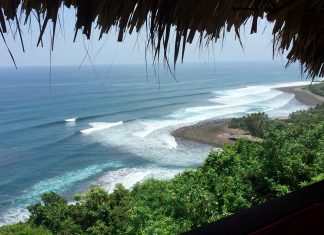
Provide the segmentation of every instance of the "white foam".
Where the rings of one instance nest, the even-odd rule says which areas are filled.
[[[179,146],[174,138],[169,132],[181,124],[181,120],[171,121],[173,120],[135,120],[137,121],[128,122],[123,125],[111,129],[98,131],[90,136],[94,142],[100,143],[104,145],[112,146],[124,152],[129,152],[139,157],[155,163],[176,165],[189,167],[193,165],[196,165],[202,162],[209,150],[209,146],[204,149],[200,148],[196,148],[193,146]],[[163,126],[161,129],[147,130],[148,125],[149,127],[153,123],[159,124],[160,127]],[[148,131],[143,135],[138,134],[142,131]]]
[[[97,165],[93,165],[81,170],[79,170],[67,173],[61,176],[39,182],[29,189],[25,191],[21,197],[15,200],[16,202],[20,201],[19,207],[9,208],[0,216],[0,226],[26,221],[29,218],[30,214],[26,208],[30,204],[39,201],[40,197],[43,193],[52,191],[57,192],[62,192],[73,184],[77,182],[88,178],[92,175],[97,174],[109,167],[120,167],[121,165],[117,163],[107,163],[109,164]],[[127,188],[131,188],[135,184],[150,178],[160,179],[162,180],[171,178],[183,170],[180,169],[171,169],[160,167],[148,167],[146,168],[123,168],[116,170],[109,171],[98,179],[97,185],[110,192],[112,192],[116,184],[121,183]]]
[[[80,131],[81,133],[86,134],[90,134],[90,133],[98,131],[103,130],[117,126],[121,125],[124,123],[121,121],[113,123],[102,122],[99,122],[89,123],[90,126],[92,126],[92,128],[85,129]]]
[[[52,191],[57,192],[61,192],[67,189],[72,185],[77,182],[81,181],[90,177],[91,176],[101,172],[105,169],[109,167],[119,167],[122,165],[118,163],[106,163],[108,164],[96,165],[92,165],[87,167],[87,168],[74,171],[65,173],[61,176],[48,179],[49,180],[44,180],[36,184],[29,189],[25,191],[23,196],[25,200],[28,199],[32,199],[32,200],[36,199],[41,195],[46,192]]]
[[[2,214],[1,216],[0,223],[0,227],[6,225],[8,225],[20,222],[24,222],[28,219],[30,215],[29,211],[25,208],[21,208],[15,207],[17,208],[11,208],[6,211],[4,217]]]
[[[180,120],[170,120],[166,119],[164,120],[147,120],[139,121],[139,123],[143,126],[143,130],[135,132],[132,134],[135,136],[143,138],[147,136],[153,132],[164,128],[181,124],[183,122]]]
[[[15,223],[26,220],[29,216],[29,213],[26,208],[27,206],[40,200],[41,195],[47,192],[63,192],[69,188],[74,184],[81,181],[86,179],[103,171],[108,168],[117,168],[122,167],[120,163],[113,162],[99,165],[91,165],[86,168],[66,173],[60,176],[48,179],[41,181],[30,188],[24,191],[22,195],[18,198],[8,203],[14,204],[18,204],[18,207],[12,208],[13,207],[8,208],[5,212],[0,214],[0,226],[3,225]]]
[[[301,81],[299,82],[283,83],[276,84],[269,86],[272,88],[288,87],[299,86],[303,86],[312,84],[311,83],[311,81]]]
[[[67,118],[69,119],[65,119],[65,122],[76,122],[77,118]]]
[[[124,168],[117,170],[108,172],[104,175],[99,178],[97,184],[102,188],[109,192],[112,192],[116,184],[123,184],[124,187],[129,189],[138,182],[142,182],[147,179],[152,178],[163,180],[172,178],[177,174],[183,170],[177,169],[171,169],[159,167],[149,167],[147,168]]]
[[[231,106],[248,105],[257,102],[257,101],[270,99],[280,94],[281,94],[281,92],[276,90],[272,90],[270,87],[260,86],[259,88],[255,87],[250,87],[239,89],[234,90],[230,90],[216,98],[210,99],[210,101],[222,104],[227,106]]]
[[[106,145],[115,147],[123,151],[128,152],[155,163],[162,164],[168,164],[176,166],[187,167],[201,163],[208,152],[209,148],[202,149],[201,147],[183,146],[179,144],[170,132],[180,127],[189,125],[209,119],[231,118],[254,112],[266,112],[271,116],[278,114],[283,115],[288,115],[289,113],[306,107],[298,103],[293,103],[294,95],[283,92],[273,88],[288,86],[306,85],[307,81],[287,84],[277,84],[254,86],[247,87],[214,92],[215,97],[209,101],[214,102],[211,105],[186,107],[182,108],[164,116],[154,119],[146,119],[131,121],[107,130],[103,128],[96,128],[97,131],[91,135],[93,141]],[[288,107],[288,103],[293,105]]]

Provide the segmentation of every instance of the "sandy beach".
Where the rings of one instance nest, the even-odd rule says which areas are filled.
[[[286,87],[278,88],[276,89],[287,93],[292,93],[294,94],[296,99],[301,102],[307,105],[311,106],[315,106],[324,102],[324,97],[317,95],[313,93],[308,90],[304,89],[306,87],[302,86],[296,86],[292,87]]]
[[[194,125],[183,127],[174,131],[172,134],[176,139],[182,139],[186,140],[195,141],[201,143],[207,144],[214,147],[221,147],[225,143],[233,143],[237,139],[243,137],[251,139],[257,139],[252,137],[248,132],[238,129],[229,128],[229,119],[224,119],[222,120],[210,120],[198,123]],[[315,106],[324,102],[324,97],[319,96],[307,90],[303,89],[305,86],[297,86],[293,87],[289,87],[275,88],[283,92],[289,93],[293,93],[298,101],[310,106]]]

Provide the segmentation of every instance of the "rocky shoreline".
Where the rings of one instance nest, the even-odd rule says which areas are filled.
[[[178,140],[188,140],[197,142],[209,145],[215,147],[220,147],[226,143],[233,143],[239,138],[243,137],[254,140],[258,140],[247,132],[243,130],[230,128],[229,123],[230,119],[222,119],[220,120],[209,120],[198,123],[190,126],[186,126],[178,129],[172,132],[172,135]],[[296,99],[305,104],[311,106],[315,106],[324,102],[324,97],[319,96],[305,89],[304,90],[304,86],[297,86],[293,87],[289,87],[275,88],[283,92],[289,93],[293,93]],[[288,117],[279,117],[282,119],[286,119]]]

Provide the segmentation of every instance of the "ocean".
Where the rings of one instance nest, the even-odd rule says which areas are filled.
[[[122,183],[128,188],[137,182],[150,178],[168,179],[185,169],[199,167],[212,147],[188,141],[177,142],[170,132],[180,127],[192,124],[209,119],[219,119],[240,116],[249,113],[263,111],[273,117],[287,115],[293,111],[309,108],[295,99],[294,95],[275,90],[276,87],[310,84],[309,80],[302,78],[298,66],[293,65],[285,70],[283,63],[269,62],[224,62],[214,64],[190,64],[178,65],[174,78],[162,65],[153,68],[150,64],[147,70],[145,65],[115,65],[88,67],[52,67],[49,77],[49,67],[22,67],[17,70],[10,68],[0,68],[0,225],[17,222],[28,217],[26,206],[39,201],[42,194],[49,191],[57,192],[72,201],[74,194],[84,192],[92,185],[97,185],[111,192],[116,183]]]

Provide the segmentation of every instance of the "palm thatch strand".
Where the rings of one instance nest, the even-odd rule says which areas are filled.
[[[184,0],[0,0],[0,32],[4,41],[4,36],[12,22],[16,23],[18,33],[23,47],[23,37],[19,26],[21,22],[28,23],[31,17],[35,17],[39,25],[39,35],[37,45],[42,44],[44,30],[52,23],[52,34],[51,45],[54,46],[54,37],[57,23],[59,19],[59,9],[63,7],[76,8],[75,38],[79,30],[90,39],[94,25],[100,32],[100,38],[114,27],[118,29],[118,41],[122,41],[126,33],[138,32],[143,28],[147,29],[149,42],[153,49],[155,57],[159,57],[161,53],[168,63],[167,52],[171,44],[170,35],[173,27],[175,27],[174,53],[173,61],[175,65],[180,55],[183,60],[186,44],[192,42],[195,36],[199,38],[200,43],[215,41],[223,38],[225,33],[233,29],[240,42],[240,29],[251,19],[251,33],[257,33],[258,19],[263,18],[274,23],[273,33],[273,54],[277,51],[281,53],[287,51],[288,64],[293,62],[298,61],[304,66],[304,70],[312,77],[324,75],[324,0]]]

